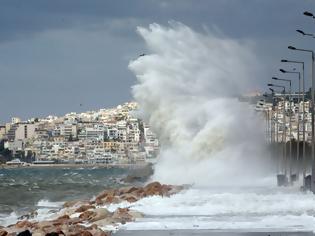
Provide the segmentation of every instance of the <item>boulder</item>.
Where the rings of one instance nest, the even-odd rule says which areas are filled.
[[[58,216],[57,220],[69,220],[70,218],[70,216],[68,215],[64,215],[59,217]]]
[[[75,212],[80,213],[80,212],[84,212],[90,209],[94,209],[96,207],[94,206],[89,204],[87,205],[83,205],[76,209]]]
[[[64,203],[63,206],[65,208],[72,207],[76,205],[76,204],[80,202],[79,200],[75,200],[73,201],[69,201]]]
[[[127,222],[129,222],[133,220],[133,218],[131,214],[129,214],[129,209],[127,208],[118,208],[114,213],[112,217],[114,219],[119,222],[123,223],[123,224]]]
[[[131,193],[135,192],[141,188],[137,187],[131,186],[133,187],[120,188],[119,190],[119,194],[122,195],[127,193]]]
[[[162,186],[159,182],[153,182],[148,184],[144,187],[144,191],[148,191],[149,190],[153,191],[157,191],[161,190]]]
[[[51,233],[46,233],[46,235],[44,236],[53,236],[66,235],[62,232],[49,232]]]
[[[107,197],[103,199],[103,203],[107,204],[118,203],[120,202],[120,199],[118,197],[110,195],[107,196]]]
[[[61,216],[56,219],[52,221],[51,222],[52,225],[54,226],[58,226],[68,224],[71,219],[70,219],[69,215],[65,215]]]
[[[97,213],[93,215],[89,218],[90,223],[91,222],[93,222],[101,220],[112,216],[112,213],[106,209],[104,208],[98,208],[94,210],[94,213]]]
[[[47,221],[43,221],[39,222],[34,225],[34,229],[39,230],[46,231],[46,229],[52,228],[54,227],[52,223],[53,222]]]
[[[128,215],[129,213],[132,217],[132,219],[136,219],[143,218],[144,215],[140,212],[133,210],[129,210]]]
[[[31,232],[28,230],[24,230],[26,231],[23,231],[17,234],[17,236],[32,236]]]
[[[99,229],[93,229],[88,231],[94,236],[110,236],[110,234],[108,234],[103,231]]]
[[[110,190],[106,190],[101,193],[96,197],[95,201],[97,201],[97,199],[103,199],[107,197],[108,196],[115,196],[119,194],[119,190],[117,189],[108,189]]]
[[[83,205],[89,204],[89,200],[72,200],[74,201],[69,201],[64,203],[63,206],[65,208],[73,207]]]
[[[29,228],[33,227],[33,223],[30,222],[26,220],[22,221],[20,221],[16,223],[15,227],[20,228]]]
[[[129,195],[127,192],[125,195],[124,193],[121,197],[120,195],[121,200],[123,200],[127,201],[131,203],[135,202],[139,200],[135,195],[129,193]]]
[[[83,220],[84,221],[86,221],[91,218],[91,217],[96,215],[96,213],[92,211],[87,211],[83,212],[82,214],[80,214],[79,218]]]
[[[2,229],[0,229],[0,236],[7,236],[8,234],[8,232]]]

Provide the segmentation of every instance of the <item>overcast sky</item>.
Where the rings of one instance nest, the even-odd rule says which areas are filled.
[[[132,99],[130,88],[136,81],[133,75],[127,68],[128,62],[146,51],[143,41],[136,33],[136,26],[147,26],[153,22],[166,25],[169,20],[179,21],[200,32],[216,29],[220,31],[228,37],[238,40],[249,40],[255,44],[255,52],[264,69],[260,75],[252,75],[260,79],[256,89],[264,90],[270,76],[283,76],[278,73],[279,67],[292,68],[279,63],[281,58],[295,59],[309,61],[309,55],[286,50],[289,44],[306,48],[315,49],[315,39],[300,36],[294,31],[299,28],[307,32],[315,32],[315,20],[302,15],[305,10],[315,11],[315,0],[174,0],[170,1],[158,0],[15,0],[0,0],[0,123],[8,121],[12,116],[18,116],[24,119],[32,117],[41,117],[51,114],[60,115],[73,111],[84,111],[114,106]],[[308,63],[307,71],[311,70]]]

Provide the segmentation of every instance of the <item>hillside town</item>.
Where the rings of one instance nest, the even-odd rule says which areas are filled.
[[[134,115],[138,107],[137,103],[133,102],[129,102],[110,109],[101,109],[97,111],[91,111],[80,113],[71,112],[61,117],[53,116],[48,116],[44,118],[34,118],[24,121],[17,117],[13,117],[10,123],[7,123],[0,126],[0,140],[2,144],[2,149],[0,153],[1,160],[12,161],[21,161],[36,164],[60,164],[64,163],[81,164],[135,164],[153,161],[159,151],[159,141],[148,125]]]

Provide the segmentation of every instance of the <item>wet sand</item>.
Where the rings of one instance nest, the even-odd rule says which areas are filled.
[[[117,236],[192,236],[207,236],[205,235],[214,236],[314,236],[315,234],[312,232],[218,232],[210,230],[128,230],[121,230],[116,233],[112,235]]]

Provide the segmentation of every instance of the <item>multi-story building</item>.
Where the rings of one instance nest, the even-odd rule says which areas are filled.
[[[15,131],[15,132],[14,140],[23,140],[33,138],[35,136],[35,132],[37,125],[33,123],[19,123]]]
[[[4,126],[0,126],[0,140],[4,139],[6,136],[6,127]]]

